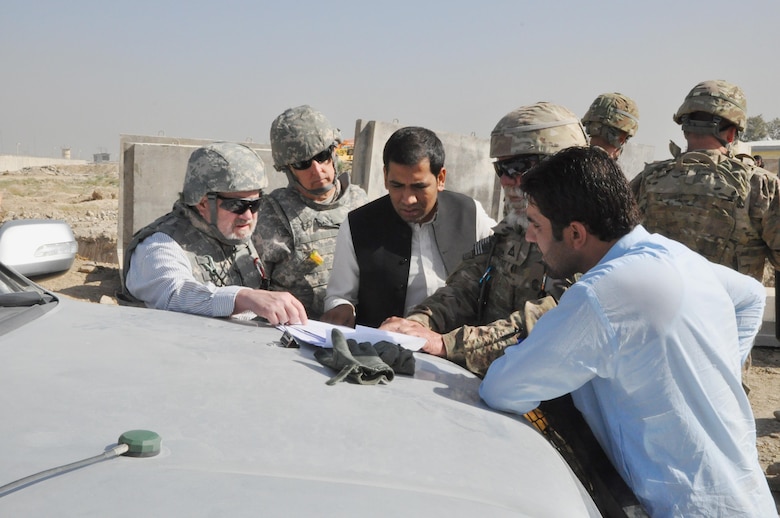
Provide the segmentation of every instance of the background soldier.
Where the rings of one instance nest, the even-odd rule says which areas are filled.
[[[613,159],[617,159],[622,152],[623,147],[628,140],[637,133],[639,122],[639,113],[636,103],[629,97],[619,93],[604,93],[595,99],[584,116],[582,122],[590,138],[590,145],[602,147]]]
[[[780,267],[780,205],[777,176],[753,164],[752,159],[740,160],[732,154],[731,147],[746,126],[747,118],[745,97],[739,86],[720,80],[700,82],[689,93],[673,118],[682,128],[687,144],[687,152],[681,153],[678,147],[672,146],[674,158],[648,165],[631,183],[646,228],[651,232],[657,232],[685,244],[711,261],[727,266],[762,281],[767,257],[776,269]]]
[[[149,307],[216,317],[224,317],[252,312],[243,316],[261,315],[272,324],[306,322],[307,318],[303,305],[288,293],[274,293],[264,289],[266,279],[251,237],[258,220],[257,212],[262,190],[268,184],[262,160],[254,151],[244,145],[222,142],[195,149],[189,159],[182,192],[172,211],[137,232],[125,252],[125,295],[143,302]]]
[[[286,174],[289,182],[287,187],[274,190],[270,195],[263,198],[259,212],[261,224],[257,226],[254,241],[266,266],[271,290],[290,292],[302,301],[310,317],[317,319],[322,315],[325,291],[333,265],[336,238],[340,225],[349,211],[364,204],[368,200],[365,191],[356,185],[351,185],[348,173],[337,175],[334,151],[341,139],[339,130],[331,125],[324,115],[307,105],[286,110],[273,121],[270,132],[272,154],[275,169]]]

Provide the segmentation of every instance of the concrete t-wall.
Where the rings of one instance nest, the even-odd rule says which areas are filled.
[[[119,212],[117,252],[119,264],[123,264],[124,249],[136,231],[170,211],[181,190],[189,157],[193,150],[214,141],[203,139],[180,139],[171,137],[127,135],[120,135]],[[502,202],[500,186],[488,156],[490,141],[469,136],[437,132],[445,147],[446,189],[470,195],[477,199],[494,219],[498,220]],[[397,124],[357,120],[356,127],[352,180],[364,188],[372,200],[386,194],[383,177],[382,154],[385,142],[394,131],[402,126]],[[287,185],[286,175],[274,170],[269,145],[244,143],[253,148],[264,161],[269,181],[268,191]]]

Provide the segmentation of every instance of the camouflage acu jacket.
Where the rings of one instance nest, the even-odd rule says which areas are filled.
[[[478,242],[457,269],[447,279],[446,286],[438,290],[411,311],[407,318],[418,322],[443,335],[448,359],[462,365],[482,377],[492,361],[503,354],[504,349],[527,335],[525,316],[526,302],[538,300],[543,287],[544,269],[538,248],[525,240],[523,232],[512,227],[504,221],[497,226],[493,235]]]
[[[650,164],[630,183],[648,231],[657,232],[681,242],[713,262],[727,266],[762,281],[765,259],[769,259],[776,268],[780,268],[780,205],[777,176],[752,164],[714,150],[685,152],[670,160]]]
[[[301,301],[306,309],[309,318],[318,319],[322,314],[327,283],[332,269],[336,238],[339,228],[349,211],[364,204],[367,199],[366,193],[360,187],[350,184],[348,174],[339,176],[340,191],[335,200],[328,204],[320,204],[301,196],[293,186],[274,190],[269,196],[264,196],[258,214],[258,223],[253,238],[270,280],[270,289],[277,291],[288,291]]]

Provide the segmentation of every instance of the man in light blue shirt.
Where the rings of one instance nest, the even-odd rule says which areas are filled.
[[[710,262],[679,243],[648,232],[638,223],[637,209],[626,179],[615,162],[598,148],[571,148],[555,155],[523,175],[522,186],[529,199],[528,216],[530,223],[525,237],[539,246],[550,276],[563,279],[584,271],[582,277],[562,296],[559,306],[544,314],[526,340],[509,348],[490,367],[480,389],[480,396],[493,408],[522,414],[535,408],[541,402],[569,393],[620,474],[651,516],[776,516],[774,502],[757,458],[754,417],[741,383],[741,368],[762,322],[766,290],[754,279]]]

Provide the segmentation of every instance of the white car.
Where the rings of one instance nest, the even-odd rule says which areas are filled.
[[[330,386],[325,384],[335,373],[313,359],[314,346],[280,347],[281,331],[256,321],[249,324],[142,308],[94,304],[57,297],[0,264],[0,484],[0,516],[157,517],[239,516],[264,517],[332,516],[559,517],[600,517],[592,500],[557,451],[524,418],[492,411],[478,397],[479,378],[448,361],[417,352],[415,376],[397,375],[389,384],[369,386],[343,382]],[[16,485],[27,476],[101,454],[116,447],[120,436],[131,430],[147,430],[159,435],[159,454],[143,458],[119,456]]]

